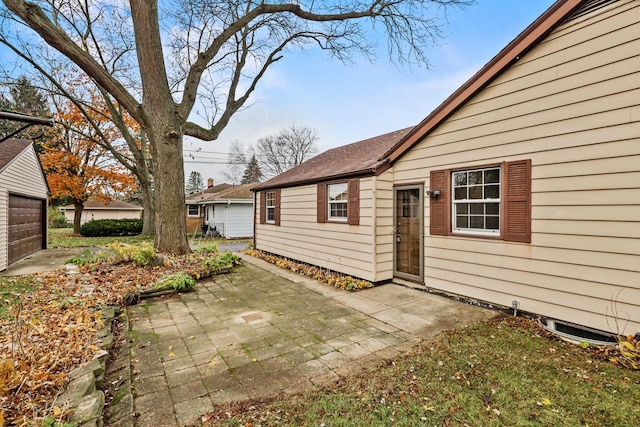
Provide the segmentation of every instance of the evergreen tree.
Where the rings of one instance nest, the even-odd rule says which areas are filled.
[[[241,181],[241,184],[258,183],[262,177],[262,173],[260,167],[256,158],[255,153],[251,158],[247,164],[246,168]]]
[[[194,194],[203,190],[203,181],[202,177],[200,173],[196,171],[192,171],[189,176],[188,180],[185,187],[185,192],[190,195],[190,194]]]
[[[26,115],[41,117],[47,117],[51,116],[45,96],[40,91],[37,87],[33,86],[26,76],[20,76],[12,85],[9,90],[8,96],[0,94],[0,109],[6,111]],[[0,119],[0,136],[7,135],[23,126],[23,123],[8,120]],[[30,139],[39,134],[40,127],[33,127],[13,136],[16,138]]]

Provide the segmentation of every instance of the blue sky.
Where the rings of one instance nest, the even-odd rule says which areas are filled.
[[[289,53],[269,70],[250,99],[248,108],[236,114],[217,141],[205,142],[185,137],[185,177],[193,170],[200,172],[205,181],[210,177],[219,183],[224,181],[224,174],[229,146],[232,141],[240,141],[246,146],[291,124],[309,126],[318,130],[320,151],[347,144],[417,124],[549,7],[555,0],[480,0],[463,10],[449,9],[443,38],[430,54],[431,69],[390,64],[384,48],[373,63],[364,58],[354,58],[354,63],[348,65],[329,59],[320,50]],[[6,48],[0,46],[0,60],[8,60]]]
[[[373,64],[364,58],[356,58],[354,64],[347,65],[329,60],[319,52],[296,53],[288,55],[271,69],[251,99],[251,106],[236,115],[217,141],[204,143],[191,139],[185,141],[185,154],[194,154],[195,159],[206,163],[185,162],[185,176],[194,170],[200,172],[205,181],[211,176],[218,183],[224,181],[225,165],[214,159],[225,159],[230,141],[242,141],[244,145],[254,144],[261,137],[274,133],[290,124],[304,125],[316,128],[320,136],[319,146],[322,151],[417,124],[549,7],[555,2],[551,0],[481,0],[464,10],[450,10],[444,32],[445,36],[430,55],[432,69],[414,68],[410,69],[388,63],[388,58],[382,53]],[[189,151],[200,148],[200,152]]]

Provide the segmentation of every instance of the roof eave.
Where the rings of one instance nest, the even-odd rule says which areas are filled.
[[[371,168],[362,169],[357,171],[352,171],[344,173],[331,175],[284,183],[283,184],[261,185],[254,188],[250,191],[256,192],[274,189],[295,187],[323,182],[333,181],[343,179],[377,175],[380,169],[388,170],[387,163],[386,161]]]
[[[467,101],[497,77],[505,70],[550,33],[569,15],[589,0],[558,0],[483,67],[451,95],[382,157],[389,160],[392,164],[458,109]]]

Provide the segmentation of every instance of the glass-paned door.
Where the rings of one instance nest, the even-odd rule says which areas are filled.
[[[423,212],[422,187],[409,187],[395,189],[395,213],[394,218],[396,227],[395,232],[395,274],[400,277],[407,276],[412,279],[422,278],[422,256]]]

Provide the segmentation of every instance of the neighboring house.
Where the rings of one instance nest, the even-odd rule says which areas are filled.
[[[48,187],[32,141],[9,139],[0,143],[0,271],[6,269],[14,263],[46,247],[47,243],[47,220],[46,216],[47,208]]]
[[[225,183],[214,185],[214,180],[209,177],[207,188],[198,193],[187,195],[185,198],[187,212],[186,213],[186,222],[187,232],[190,233],[201,231],[205,221],[202,216],[205,213],[198,204],[190,203],[190,201],[202,196],[209,195],[222,191],[233,186],[232,184]]]
[[[206,225],[210,235],[217,235],[227,238],[253,237],[254,196],[252,190],[258,183],[225,187],[222,191],[211,193],[200,193],[186,197],[188,233],[202,230],[202,225]]]
[[[395,281],[422,286],[504,307],[515,305],[519,310],[615,333],[640,332],[640,2],[628,0],[560,0],[547,11],[415,128],[331,150],[255,188],[258,203],[255,242],[256,248],[376,282]]]
[[[143,208],[140,206],[117,200],[113,200],[108,202],[94,201],[85,201],[81,216],[81,225],[91,220],[110,219],[138,219],[142,218]],[[69,222],[73,223],[75,213],[75,209],[73,205],[67,205],[60,208]]]

